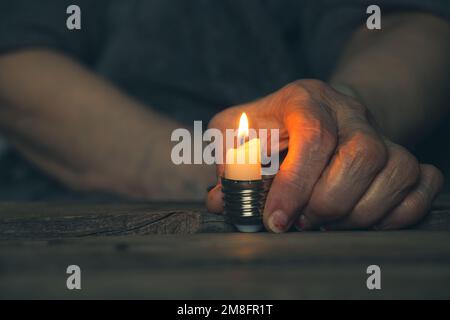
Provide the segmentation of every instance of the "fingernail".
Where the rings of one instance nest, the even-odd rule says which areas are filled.
[[[281,210],[276,210],[269,216],[268,225],[269,229],[273,232],[278,233],[284,232],[287,229],[289,221],[289,217]]]

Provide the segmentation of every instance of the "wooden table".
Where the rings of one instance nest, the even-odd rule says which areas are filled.
[[[201,204],[184,203],[80,204],[30,203],[24,204],[0,203],[0,298],[114,298],[239,299],[363,298],[450,298],[450,197],[441,197],[427,218],[412,230],[389,232],[292,232],[281,235],[267,233],[249,234],[237,233],[224,217],[207,213]],[[382,290],[368,290],[366,286],[366,267],[373,264],[380,265],[382,274]],[[69,291],[66,287],[66,267],[73,264],[79,265],[82,273],[82,289]]]

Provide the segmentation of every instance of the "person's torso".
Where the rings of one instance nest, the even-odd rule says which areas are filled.
[[[127,92],[153,108],[185,122],[196,120],[208,120],[211,116],[222,108],[256,99],[272,92],[292,81],[307,75],[306,67],[300,44],[299,34],[295,20],[296,10],[265,1],[257,0],[245,1],[235,0],[213,1],[204,0],[186,1],[181,0],[168,2],[163,0],[139,1],[113,1],[110,5],[106,22],[107,37],[95,67],[96,71],[108,78]]]

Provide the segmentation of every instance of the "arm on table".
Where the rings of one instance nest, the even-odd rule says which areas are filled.
[[[86,69],[75,61],[58,53],[46,50],[28,50],[0,56],[0,130],[4,132],[11,143],[29,159],[41,168],[73,188],[88,191],[100,191],[111,192],[135,198],[168,199],[201,199],[207,186],[214,175],[214,169],[201,166],[176,166],[170,161],[171,146],[170,137],[172,130],[181,126],[172,120],[153,111],[121,92],[105,80]]]
[[[383,21],[382,30],[377,31],[369,30],[364,26],[356,31],[344,50],[337,67],[331,79],[331,83],[346,85],[353,89],[360,100],[369,108],[385,135],[395,142],[408,145],[424,137],[449,111],[448,101],[449,97],[448,85],[450,80],[450,26],[446,21],[430,15],[418,13],[406,13],[386,17]]]

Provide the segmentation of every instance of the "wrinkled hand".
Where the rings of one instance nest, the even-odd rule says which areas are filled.
[[[433,200],[443,184],[443,176],[434,166],[418,163],[417,159],[404,148],[383,137],[375,130],[370,121],[368,110],[355,99],[339,93],[326,84],[315,80],[300,80],[288,85],[276,92],[258,101],[226,109],[211,120],[210,127],[222,129],[235,128],[242,112],[246,112],[253,128],[280,128],[280,149],[288,149],[287,155],[282,164],[269,192],[264,212],[265,227],[274,232],[285,232],[294,224],[299,230],[312,230],[320,228],[324,230],[353,229],[397,229],[413,225],[426,215]],[[213,212],[221,212],[223,207],[220,183],[208,193],[207,208]],[[218,165],[218,175],[222,175],[223,167]]]

